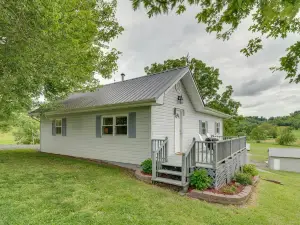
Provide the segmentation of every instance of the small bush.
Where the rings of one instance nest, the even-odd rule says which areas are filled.
[[[147,159],[141,163],[142,171],[147,174],[152,174],[152,161],[149,157],[149,159]]]
[[[267,138],[265,130],[264,130],[260,127],[258,127],[260,126],[256,127],[251,131],[250,135],[251,139],[255,140],[258,143],[262,142],[261,141],[266,139]]]
[[[246,173],[242,173],[238,172],[240,173],[236,173],[234,179],[237,182],[243,185],[251,185],[252,183],[252,176],[250,174]]]
[[[226,194],[235,194],[237,191],[237,187],[233,186],[226,186],[222,188],[221,191]]]
[[[282,129],[279,136],[276,140],[277,143],[281,145],[289,145],[295,142],[296,140],[296,138],[294,134],[293,133],[291,128],[285,128],[283,129]]]
[[[14,138],[17,144],[39,144],[40,142],[40,126],[39,122],[31,118],[27,115],[21,113],[16,119],[14,123],[16,130],[13,132]]]
[[[252,176],[257,176],[258,174],[258,170],[257,170],[255,165],[251,164],[247,164],[243,166],[243,172],[251,175]]]
[[[208,176],[207,171],[204,169],[200,169],[202,170],[195,170],[191,177],[190,184],[198,190],[203,190],[211,186],[212,182],[212,178]]]

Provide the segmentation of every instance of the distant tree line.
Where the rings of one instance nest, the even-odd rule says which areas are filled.
[[[230,123],[231,125],[229,130],[225,130],[225,135],[241,135],[239,136],[246,135],[250,139],[254,140],[258,142],[268,139],[268,138],[275,139],[277,143],[284,145],[292,144],[297,140],[292,131],[292,130],[300,128],[300,111],[296,111],[287,116],[270,117],[268,120],[266,117],[252,116],[247,117],[239,116],[232,118]]]

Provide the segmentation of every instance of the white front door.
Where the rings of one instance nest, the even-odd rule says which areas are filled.
[[[174,133],[175,149],[175,153],[179,153],[181,152],[182,136],[182,110],[178,109],[176,109],[174,117],[175,123],[174,129],[175,135]]]

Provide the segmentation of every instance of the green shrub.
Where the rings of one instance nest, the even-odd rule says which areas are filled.
[[[149,157],[149,159],[147,159],[141,163],[142,171],[147,174],[152,174],[152,161]]]
[[[295,142],[296,140],[296,138],[294,134],[293,133],[291,128],[285,128],[283,129],[282,129],[279,136],[276,140],[277,143],[281,145],[289,145]]]
[[[204,169],[200,169],[202,170],[195,170],[192,175],[190,180],[190,184],[198,190],[203,190],[211,186],[212,182],[213,181],[211,177],[209,177],[206,170]]]
[[[261,141],[266,139],[267,138],[266,131],[262,129],[262,128],[258,126],[259,127],[255,127],[251,132],[250,135],[251,139],[256,141],[258,143],[262,142]]]
[[[226,194],[235,194],[237,191],[237,187],[233,186],[226,186],[222,188],[221,191]]]
[[[243,172],[252,175],[250,176],[254,176],[258,175],[258,170],[257,170],[255,165],[251,164],[247,164],[243,166]]]
[[[39,122],[31,118],[28,115],[20,113],[22,114],[19,114],[15,122],[14,120],[15,131],[13,132],[14,138],[17,144],[39,144],[40,142],[40,134],[39,136],[40,129],[39,131],[40,126]]]
[[[252,183],[252,177],[251,175],[247,173],[243,173],[239,172],[240,173],[236,173],[234,177],[234,180],[239,183],[243,185],[251,185]]]

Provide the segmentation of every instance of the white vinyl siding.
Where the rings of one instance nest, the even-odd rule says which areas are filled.
[[[46,152],[80,157],[127,163],[138,164],[151,156],[150,147],[150,107],[141,107],[139,108],[131,108],[124,110],[115,110],[82,114],[77,114],[63,115],[67,118],[68,124],[66,137],[58,136],[52,136],[51,129],[52,120],[57,118],[41,118],[41,140],[42,152]],[[136,112],[136,138],[130,138],[126,135],[104,135],[100,138],[96,138],[96,115],[101,115],[103,118],[111,115],[118,116],[128,115],[129,112]]]
[[[198,112],[196,112],[188,96],[184,86],[182,83],[182,88],[183,104],[177,104],[177,98],[178,94],[175,89],[175,85],[165,94],[164,99],[164,104],[157,106],[152,106],[151,111],[151,119],[152,123],[151,128],[151,132],[152,138],[158,138],[162,139],[167,136],[169,139],[169,155],[174,154],[174,147],[175,149],[174,140],[174,108],[179,108],[184,110],[183,123],[183,143],[182,145],[183,151],[186,151],[192,140],[194,136],[199,141],[199,121],[207,122],[207,132],[214,136],[215,132],[215,122],[220,122],[220,134],[218,135],[223,135],[222,128],[223,124],[222,122],[222,118]]]

